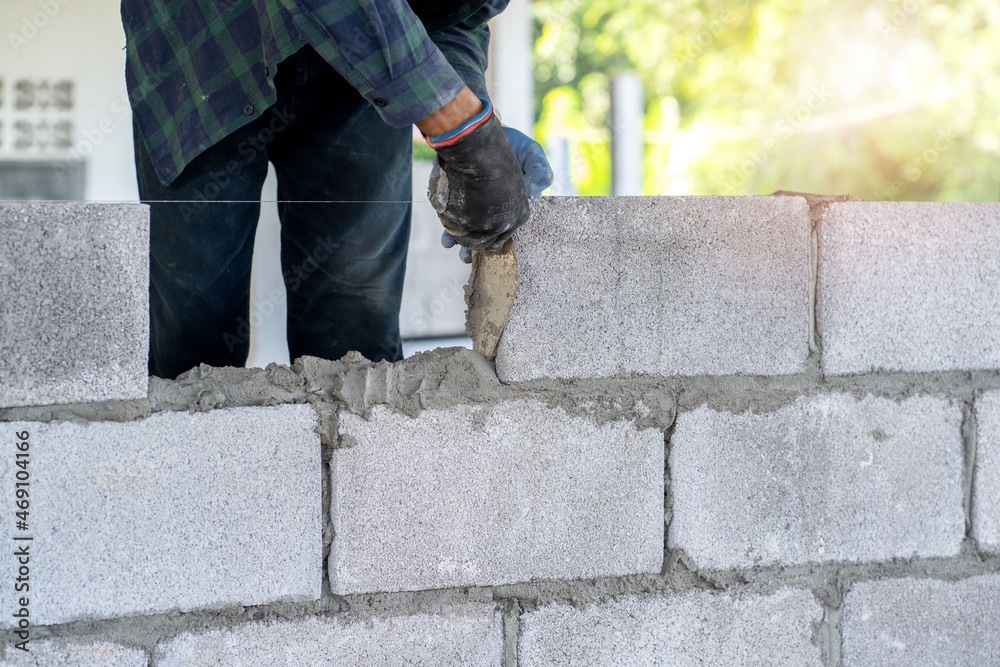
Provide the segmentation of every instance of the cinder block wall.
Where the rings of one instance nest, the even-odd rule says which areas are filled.
[[[142,206],[3,205],[0,216],[0,554],[0,623],[6,665],[687,665],[1000,665],[1000,274],[1000,205],[872,203],[827,197],[540,199],[516,240],[520,284],[493,362],[467,349],[438,350],[390,366],[350,355],[340,360],[300,359],[291,367],[192,370],[174,382],[145,377],[147,220]],[[30,652],[17,650],[27,620]]]

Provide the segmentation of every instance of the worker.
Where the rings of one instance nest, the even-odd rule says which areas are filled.
[[[504,9],[509,0],[123,0],[121,9],[127,40],[126,79],[134,117],[135,155],[140,198],[150,204],[150,374],[170,379],[198,364],[244,366],[247,359],[251,262],[262,187],[270,161],[277,175],[282,264],[287,296],[287,342],[292,359],[305,355],[335,359],[354,349],[374,360],[403,358],[398,322],[410,224],[412,128],[415,123],[437,155],[428,194],[444,226],[443,244],[458,244],[466,262],[474,251],[496,252],[529,215],[527,195],[539,195],[553,177],[541,147],[520,132],[502,126],[486,92],[484,77],[489,37],[487,21]]]

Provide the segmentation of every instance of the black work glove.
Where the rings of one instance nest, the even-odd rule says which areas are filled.
[[[431,174],[428,196],[446,231],[456,243],[470,250],[499,251],[516,229],[528,219],[530,213],[521,165],[488,101],[484,100],[486,107],[483,113],[447,135],[428,138],[428,144],[437,151],[436,167]]]

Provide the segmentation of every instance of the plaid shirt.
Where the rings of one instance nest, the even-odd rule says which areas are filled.
[[[126,79],[134,117],[160,180],[168,186],[192,159],[239,128],[257,118],[277,100],[273,80],[278,64],[308,43],[374,106],[388,125],[402,128],[432,113],[453,98],[465,84],[481,97],[487,97],[484,78],[489,40],[487,21],[506,7],[507,0],[201,0],[122,0],[121,12],[127,40]]]

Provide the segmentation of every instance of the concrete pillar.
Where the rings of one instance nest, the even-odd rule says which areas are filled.
[[[637,72],[624,72],[614,77],[611,82],[612,189],[613,195],[641,195],[643,191],[643,125],[644,113],[642,83]]]
[[[529,136],[533,136],[534,122],[533,89],[533,53],[532,24],[529,0],[512,0],[506,9],[491,22],[491,42],[490,65],[487,76],[492,99],[504,123],[521,131]]]
[[[572,180],[570,152],[570,146],[568,138],[563,135],[554,134],[549,137],[545,147],[546,153],[554,174],[554,180],[549,193],[554,196],[572,196],[577,194]]]

